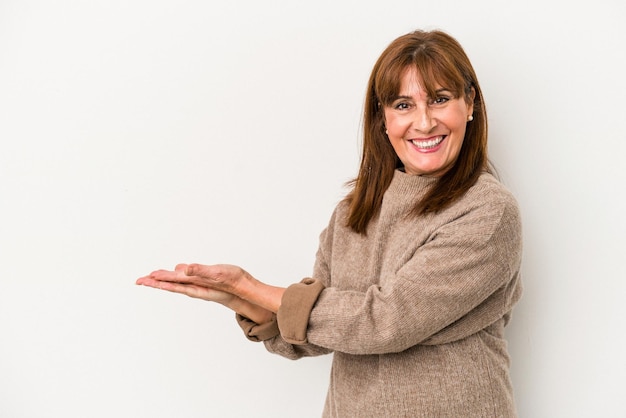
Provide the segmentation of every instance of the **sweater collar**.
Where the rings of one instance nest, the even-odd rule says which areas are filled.
[[[390,211],[394,213],[402,213],[411,210],[425,195],[428,190],[437,182],[437,178],[422,176],[408,174],[399,170],[395,170],[392,181],[384,195],[383,202],[383,211]]]
[[[403,200],[405,200],[407,196],[416,196],[417,199],[423,197],[427,190],[431,188],[437,181],[438,178],[408,174],[399,170],[395,170],[393,179],[387,191],[388,194],[401,197],[404,196]]]

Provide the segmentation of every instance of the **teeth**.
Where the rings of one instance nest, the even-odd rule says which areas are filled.
[[[427,149],[435,147],[443,141],[444,137],[443,135],[431,139],[422,141],[414,140],[411,141],[414,145],[420,148]]]

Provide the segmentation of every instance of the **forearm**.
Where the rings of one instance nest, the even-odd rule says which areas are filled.
[[[263,324],[271,321],[273,315],[272,311],[243,299],[235,296],[230,302],[222,304],[238,314],[247,318],[258,324]]]
[[[274,313],[277,313],[280,307],[285,288],[268,285],[260,281],[249,275],[247,275],[246,279],[240,282],[236,292],[237,296],[255,306]]]
[[[281,304],[281,300],[285,289],[280,287],[271,286],[261,282],[255,278],[238,266],[222,264],[223,265],[211,265],[191,264],[184,267],[185,276],[174,276],[172,279],[179,282],[184,281],[208,288],[226,292],[267,310],[276,314]]]

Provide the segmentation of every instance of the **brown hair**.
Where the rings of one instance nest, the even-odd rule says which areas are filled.
[[[473,121],[467,124],[465,136],[458,158],[452,167],[442,175],[422,200],[414,208],[413,213],[417,215],[437,212],[448,206],[463,195],[477,180],[482,171],[491,171],[487,156],[487,118],[482,93],[473,68],[461,46],[452,36],[440,31],[415,31],[395,39],[383,52],[374,66],[368,83],[363,120],[363,149],[358,176],[350,183],[353,187],[347,198],[349,206],[348,226],[356,232],[364,234],[370,221],[380,210],[384,193],[393,179],[395,169],[401,168],[402,164],[385,134],[383,106],[389,106],[400,91],[401,77],[405,70],[413,66],[421,76],[429,97],[436,97],[435,91],[438,85],[443,86],[459,97],[464,97],[468,104],[474,91],[473,110]]]

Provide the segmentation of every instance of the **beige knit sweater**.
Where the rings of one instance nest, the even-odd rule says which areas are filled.
[[[365,237],[346,228],[347,205],[343,202],[338,205],[327,228],[322,232],[313,276],[287,288],[275,323],[257,325],[242,317],[237,318],[250,340],[264,340],[268,350],[289,358],[334,353],[330,384],[323,416],[347,418],[362,417],[516,417],[509,373],[509,359],[503,334],[513,306],[520,297],[521,224],[516,200],[492,175],[484,174],[462,199],[440,213],[416,218],[408,215],[416,200],[421,198],[435,180],[397,171],[384,199],[380,215],[370,223]]]

